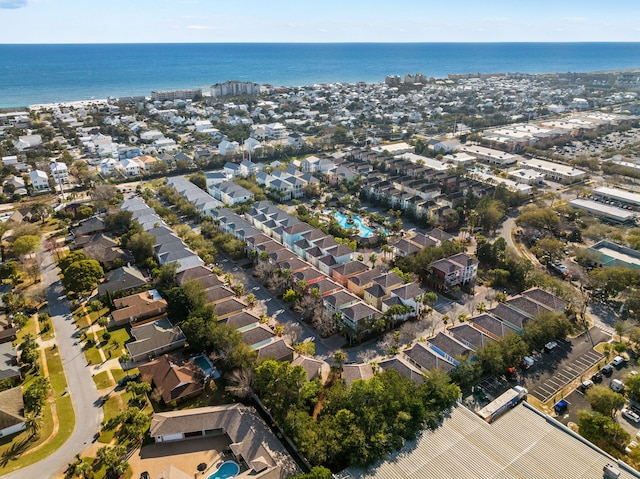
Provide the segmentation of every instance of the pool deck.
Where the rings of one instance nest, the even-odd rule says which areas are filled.
[[[145,446],[132,456],[129,460],[133,473],[132,478],[139,478],[142,471],[148,471],[151,478],[155,478],[163,470],[171,465],[192,476],[196,473],[198,464],[206,463],[209,469],[213,462],[218,463],[218,459],[224,450],[228,448],[231,440],[225,435],[216,437],[155,444]],[[208,471],[208,473],[215,471],[215,466]]]

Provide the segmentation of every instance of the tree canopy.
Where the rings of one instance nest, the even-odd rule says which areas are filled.
[[[102,267],[97,260],[80,260],[69,265],[64,271],[61,281],[66,290],[78,293],[84,293],[93,290],[97,285],[100,279],[104,277],[104,272]]]

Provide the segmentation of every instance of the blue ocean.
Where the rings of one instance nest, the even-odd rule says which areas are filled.
[[[280,86],[292,86],[336,82],[383,82],[386,75],[420,72],[430,77],[444,77],[451,73],[483,73],[512,72],[535,73],[558,72],[577,72],[640,68],[640,43],[342,43],[320,44],[84,44],[62,45],[0,45],[0,107],[135,95],[149,95],[152,90],[195,88],[207,88],[214,83],[229,80],[252,81]]]

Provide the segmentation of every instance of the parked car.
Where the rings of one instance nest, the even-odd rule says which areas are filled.
[[[638,444],[636,441],[632,441],[625,447],[625,452],[628,454],[639,445]]]
[[[133,375],[128,375],[122,378],[117,382],[118,386],[125,386],[130,382],[138,381],[139,379],[139,374],[131,374]]]
[[[580,386],[580,389],[584,392],[590,388],[594,385],[594,382],[591,380],[586,380],[582,382]]]
[[[613,368],[609,363],[602,368],[601,372],[604,376],[608,377],[612,375],[613,371]]]
[[[635,423],[640,423],[640,416],[636,413],[629,409],[623,408],[621,412],[622,416],[626,418],[626,419]]]
[[[555,341],[551,341],[547,343],[544,348],[546,352],[550,352],[555,349],[558,345],[559,344]]]
[[[592,382],[596,384],[600,384],[603,380],[603,376],[601,372],[596,372],[591,378]]]
[[[530,367],[534,365],[535,362],[533,358],[526,356],[525,356],[522,361],[521,364],[521,368],[525,370],[530,368]]]
[[[613,391],[621,393],[624,390],[625,386],[623,382],[617,379],[613,379],[611,382],[610,387]]]
[[[621,356],[615,356],[612,361],[611,364],[612,366],[617,367],[624,363],[625,362],[625,358]]]

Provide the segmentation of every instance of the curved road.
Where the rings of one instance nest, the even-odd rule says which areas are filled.
[[[64,471],[70,463],[74,461],[76,454],[84,452],[91,444],[94,436],[99,430],[103,415],[101,405],[94,381],[82,350],[82,344],[77,337],[77,330],[74,324],[68,302],[60,282],[57,268],[50,253],[45,249],[41,266],[42,281],[45,286],[49,309],[55,331],[59,351],[65,371],[76,419],[74,429],[69,439],[51,455],[37,463],[9,474],[3,475],[1,479],[50,478]]]

